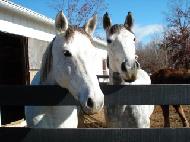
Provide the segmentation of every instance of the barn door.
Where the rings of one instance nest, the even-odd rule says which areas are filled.
[[[25,37],[11,34],[0,32],[0,85],[25,85],[29,83],[29,76],[28,57],[28,47],[27,38]],[[2,124],[6,124],[21,118],[24,117],[24,107],[22,106],[2,106]]]

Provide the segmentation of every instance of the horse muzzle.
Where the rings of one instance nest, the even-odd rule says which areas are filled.
[[[92,99],[88,99],[86,104],[82,106],[82,110],[87,114],[93,114],[97,113],[102,110],[103,106],[104,106],[104,102],[100,103],[101,104],[94,103]]]
[[[102,109],[104,105],[104,97],[103,93],[100,92],[98,95],[99,96],[94,97],[90,97],[90,96],[82,103],[81,104],[82,110],[87,114],[93,114],[97,113],[102,110]]]
[[[136,80],[137,76],[137,70],[140,69],[140,64],[136,61],[131,64],[129,64],[129,63],[125,61],[126,62],[122,62],[121,67],[121,69],[124,75],[122,78],[127,82],[132,82]]]

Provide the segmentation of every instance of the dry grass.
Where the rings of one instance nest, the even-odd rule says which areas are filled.
[[[13,122],[9,123],[11,124],[2,125],[1,127],[26,127],[26,121],[23,119]]]
[[[79,114],[79,126],[77,127],[82,128],[106,128],[106,121],[104,113],[104,108],[102,111],[96,114],[92,115],[87,115],[85,114],[81,111]]]

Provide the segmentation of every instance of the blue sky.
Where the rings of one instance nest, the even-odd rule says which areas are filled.
[[[112,20],[113,25],[114,24],[119,23],[123,23],[125,19],[126,14],[130,11],[132,12],[134,17],[135,23],[134,30],[138,40],[143,42],[145,43],[149,41],[154,34],[155,33],[160,33],[163,29],[164,24],[165,26],[165,17],[164,12],[166,12],[168,8],[167,7],[167,0],[105,0],[108,4],[108,11]],[[49,7],[49,3],[53,1],[51,0],[11,0],[14,2],[37,12],[46,16],[54,19],[55,16],[57,11]]]

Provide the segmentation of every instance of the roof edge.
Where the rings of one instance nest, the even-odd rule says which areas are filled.
[[[1,0],[0,3],[0,8],[3,7],[1,8],[7,9],[11,11],[15,12],[19,14],[22,14],[33,19],[37,21],[43,22],[50,25],[54,25],[55,20],[54,22],[54,20],[43,15],[33,11],[33,10],[23,7],[24,6],[19,5],[7,0]]]

